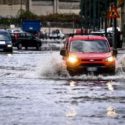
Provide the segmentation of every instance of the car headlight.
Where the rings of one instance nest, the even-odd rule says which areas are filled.
[[[112,56],[110,57],[109,57],[105,60],[108,62],[114,62],[115,60],[116,59]]]
[[[67,62],[71,64],[77,64],[79,60],[77,56],[75,55],[69,55],[68,59],[67,57]]]
[[[7,47],[12,47],[12,45],[10,44],[8,44]]]

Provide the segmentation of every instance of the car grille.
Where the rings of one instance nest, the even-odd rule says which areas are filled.
[[[2,48],[6,47],[6,45],[0,45],[0,48]]]
[[[81,64],[81,66],[86,67],[100,67],[104,66],[104,64],[96,63],[94,64]]]
[[[104,60],[102,59],[81,59],[81,61],[88,62],[99,62]]]

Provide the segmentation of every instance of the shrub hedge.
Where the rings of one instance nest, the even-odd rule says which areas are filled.
[[[41,20],[41,21],[44,26],[48,26],[48,21],[50,25],[50,26],[54,26],[54,25],[70,27],[74,24],[77,25],[77,28],[80,24],[80,16],[75,14],[57,14],[59,13],[55,14],[43,15],[40,16],[36,15],[33,13],[29,11],[20,10],[17,14],[17,16],[15,17],[4,17],[2,18],[1,16],[0,21],[0,25],[5,25],[9,26],[11,24],[20,25],[22,20],[27,19],[37,19]]]

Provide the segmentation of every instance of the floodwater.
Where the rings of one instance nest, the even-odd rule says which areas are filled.
[[[125,58],[123,50],[119,52],[117,64],[117,71],[116,75],[112,76],[106,76],[100,75],[96,76],[92,75],[84,75],[71,77],[67,72],[62,62],[62,59],[58,51],[17,51],[15,49],[13,54],[8,54],[4,53],[0,54],[0,125],[125,125],[125,74],[124,72]]]

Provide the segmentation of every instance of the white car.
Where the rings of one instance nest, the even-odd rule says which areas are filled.
[[[13,28],[12,29],[8,29],[6,30],[10,33],[22,33],[24,31],[20,28]]]
[[[49,35],[49,38],[52,39],[64,39],[65,37],[65,36],[62,32],[61,30],[55,29],[57,30],[53,30]]]

